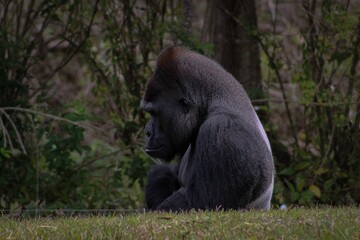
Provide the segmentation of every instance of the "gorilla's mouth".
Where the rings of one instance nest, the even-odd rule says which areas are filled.
[[[161,145],[161,146],[153,148],[145,148],[145,152],[149,154],[161,151],[164,147],[166,145]]]

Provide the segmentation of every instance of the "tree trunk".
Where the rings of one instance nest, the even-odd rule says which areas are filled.
[[[251,99],[258,98],[263,98],[259,53],[259,47],[257,41],[249,32],[257,27],[257,22],[255,5],[255,1],[238,0],[240,1],[226,0],[209,0],[208,3],[209,10],[207,11],[210,19],[209,28],[209,39],[214,45],[215,59],[241,83],[249,95]]]

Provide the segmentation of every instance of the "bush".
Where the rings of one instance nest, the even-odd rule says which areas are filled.
[[[275,192],[275,202],[280,203],[284,202],[302,204],[320,203],[333,204],[351,204],[360,202],[360,180],[359,176],[360,168],[360,146],[358,140],[360,136],[360,106],[359,102],[360,86],[358,71],[360,35],[360,11],[350,11],[349,5],[345,5],[338,2],[325,1],[318,7],[314,1],[303,1],[303,8],[306,21],[300,27],[301,33],[290,34],[288,39],[273,33],[269,34],[258,32],[257,34],[269,67],[273,74],[274,78],[268,80],[279,85],[284,101],[285,110],[289,125],[288,131],[292,137],[288,146],[292,152],[292,157],[286,161],[276,161],[278,171]],[[288,97],[286,88],[290,85],[300,88],[299,102],[294,104],[291,100],[298,96]],[[288,45],[297,48],[297,53],[300,57],[300,61],[284,61],[290,58],[287,54],[291,54]],[[298,111],[292,111],[291,106],[296,106]],[[297,28],[290,26],[291,31]]]

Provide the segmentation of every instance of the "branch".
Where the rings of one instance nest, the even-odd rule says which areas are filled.
[[[23,153],[27,155],[27,151],[26,151],[25,147],[21,138],[21,136],[15,124],[12,120],[11,118],[6,112],[3,108],[0,108],[0,112],[5,116],[13,128],[15,132],[16,136],[18,139],[18,141],[22,149]]]
[[[80,127],[84,128],[88,128],[97,130],[101,132],[103,132],[103,130],[99,128],[92,126],[86,125],[78,122],[72,121],[68,119],[53,115],[49,114],[34,110],[24,108],[14,107],[2,107],[4,108],[0,108],[0,111],[4,113],[9,110],[14,111],[26,112],[28,113],[40,115],[51,119],[64,122]]]
[[[329,102],[305,102],[293,100],[285,99],[266,98],[262,99],[255,99],[250,101],[253,103],[272,102],[279,102],[296,103],[302,105],[320,106],[323,107],[331,107],[344,105],[351,104],[360,104],[360,101],[350,102],[350,103],[346,101],[344,102],[333,102],[335,103]]]
[[[0,129],[3,129],[3,135],[4,147],[8,146],[7,145],[7,141],[8,139],[9,143],[11,150],[13,150],[13,145],[9,134],[7,130],[1,117],[0,118]]]
[[[93,25],[94,20],[97,10],[98,4],[100,0],[97,0],[95,4],[94,8],[89,25],[88,26],[85,31],[85,35],[83,40],[77,45],[75,44],[71,41],[67,39],[66,39],[71,45],[75,47],[75,50],[62,60],[62,62],[57,66],[53,72],[49,77],[50,80],[59,70],[60,70],[66,65],[67,65],[70,60],[77,54],[85,43],[88,38],[89,38],[92,25]]]

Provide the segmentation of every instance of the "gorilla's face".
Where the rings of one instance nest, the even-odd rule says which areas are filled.
[[[150,156],[167,160],[171,160],[174,156],[176,151],[174,144],[171,140],[171,136],[170,132],[169,127],[171,120],[172,120],[167,112],[161,110],[154,107],[160,105],[155,102],[147,102],[143,101],[142,103],[143,109],[151,114],[150,120],[145,129],[146,133],[146,137],[145,138],[146,142],[145,146],[145,150]]]
[[[150,156],[163,159],[169,161],[177,154],[182,155],[188,147],[197,124],[197,112],[194,104],[191,104],[190,102],[179,89],[167,89],[162,86],[156,89],[155,84],[148,86],[146,91],[151,97],[146,100],[145,96],[141,103],[141,109],[151,114],[151,118],[146,127],[146,141],[145,150]]]

